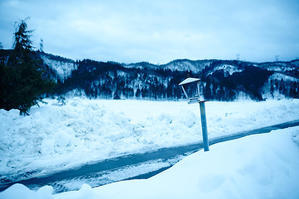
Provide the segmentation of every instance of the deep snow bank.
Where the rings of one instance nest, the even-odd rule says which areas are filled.
[[[159,102],[126,100],[128,101],[98,100],[92,100],[77,98],[67,99],[66,105],[60,106],[56,100],[47,100],[48,104],[42,104],[40,108],[36,107],[32,108],[30,116],[20,116],[17,110],[8,111],[0,110],[0,158],[0,176],[7,178],[13,178],[19,174],[35,171],[40,174],[70,167],[92,161],[118,156],[125,153],[137,153],[164,147],[187,144],[202,141],[198,104],[189,105],[185,102]],[[299,119],[299,100],[283,100],[277,101],[254,102],[250,101],[230,102],[207,102],[206,106],[209,137],[215,137],[235,133],[239,131],[252,129],[273,124]]]
[[[134,180],[115,183],[91,189],[88,185],[83,185],[80,191],[67,192],[51,196],[52,188],[47,186],[43,187],[36,192],[32,191],[20,184],[16,184],[0,194],[0,198],[12,199],[13,198],[32,198],[79,199],[87,198],[91,199],[102,198],[129,198],[133,199],[160,198],[166,199],[183,198],[193,199],[204,198],[216,199],[229,198],[240,198],[244,199],[248,198],[282,198],[297,199],[299,196],[298,180],[299,176],[299,147],[298,143],[299,131],[299,126],[287,129],[274,131],[268,134],[248,136],[243,138],[214,145],[211,146],[211,152],[206,152],[200,151],[185,158],[171,168],[147,180]]]

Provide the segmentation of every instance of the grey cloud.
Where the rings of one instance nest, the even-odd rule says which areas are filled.
[[[289,60],[298,57],[299,50],[298,31],[299,23],[298,2],[289,0],[283,1],[268,0],[264,1],[253,0],[247,1],[227,0],[229,1],[215,0],[208,1],[200,0],[165,0],[161,1],[155,0],[149,1],[133,0],[123,1],[117,0],[105,1],[101,0],[77,1],[63,1],[55,0],[49,1],[27,0],[2,0],[0,4],[0,27],[1,41],[6,48],[11,47],[12,43],[13,22],[20,19],[30,16],[29,26],[35,30],[33,38],[37,47],[40,38],[44,39],[45,51],[76,59],[89,58],[106,61],[111,60],[121,62],[149,61],[155,63],[164,63],[177,58],[202,59],[214,58],[225,59],[234,59],[238,53],[242,59],[253,61],[272,61],[275,55],[280,55],[281,60]]]

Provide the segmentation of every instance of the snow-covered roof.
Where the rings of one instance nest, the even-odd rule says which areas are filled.
[[[188,78],[184,80],[180,83],[178,84],[181,85],[182,85],[194,82],[199,81],[201,80],[198,78]]]

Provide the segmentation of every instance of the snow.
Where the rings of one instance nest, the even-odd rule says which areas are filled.
[[[41,57],[44,63],[51,67],[56,73],[61,81],[65,80],[67,78],[71,75],[72,71],[77,69],[78,67],[74,62],[70,61],[60,61],[48,58],[47,56],[43,55],[41,55]]]
[[[144,180],[131,180],[114,183],[99,187],[93,188],[86,184],[78,191],[74,191],[51,195],[52,189],[48,186],[43,187],[36,191],[32,191],[20,184],[15,184],[0,194],[0,199],[27,198],[79,199],[88,198],[129,198],[134,199],[161,198],[165,199],[186,198],[190,199],[195,198],[223,199],[226,198],[232,199],[237,198],[247,199],[248,198],[282,198],[295,199],[299,198],[299,187],[298,183],[299,173],[299,146],[296,140],[299,135],[299,127],[293,127],[282,130],[276,130],[266,134],[248,136],[243,138],[216,144],[211,146],[209,152],[204,152],[201,150],[185,158],[169,169],[151,178]]]
[[[268,62],[259,64],[258,67],[264,68],[268,70],[269,71],[283,72],[294,71],[298,70],[298,65],[297,61],[292,61],[291,63],[293,64],[287,64],[287,62]]]
[[[168,69],[172,71],[191,71],[195,73],[197,73],[201,72],[204,68],[210,64],[210,62],[208,61],[202,60],[198,61],[184,60],[175,60],[173,61],[163,65],[161,65],[161,68],[166,69]]]
[[[197,78],[188,78],[186,79],[180,83],[178,84],[181,85],[182,85],[194,82],[199,81],[201,80]]]
[[[162,101],[162,102],[130,100],[93,100],[78,98],[66,99],[66,104],[62,105],[53,99],[46,99],[47,104],[41,104],[39,109],[36,105],[31,110],[30,116],[20,116],[17,110],[6,111],[0,109],[0,157],[0,175],[8,179],[16,180],[24,177],[24,173],[30,173],[31,177],[46,174],[91,162],[133,153],[140,153],[166,147],[185,145],[202,141],[198,104],[188,105],[185,101],[175,102]],[[206,102],[206,108],[209,137],[213,138],[233,134],[237,132],[289,121],[299,119],[299,100],[277,100],[260,102],[247,101],[231,102]]]
[[[267,83],[265,83],[262,89],[262,95],[263,99],[282,99],[287,98],[278,88],[274,89],[273,93],[270,92],[271,88],[271,84],[273,84],[272,80],[273,82],[278,81],[279,83],[282,79],[285,83],[288,83],[291,87],[291,83],[299,82],[299,78],[297,78],[287,75],[277,72],[276,72],[270,76]],[[286,89],[291,89],[289,88],[288,88]]]
[[[279,73],[275,72],[277,73],[274,73],[274,74],[270,76],[268,81],[275,80],[281,81],[280,80],[295,82],[299,82],[299,78],[297,78],[287,75]]]
[[[222,64],[218,66],[213,69],[213,71],[208,73],[208,75],[210,75],[214,73],[215,71],[222,70],[224,71],[226,76],[231,75],[234,73],[241,72],[243,71],[243,69],[239,69],[239,67],[234,65]]]
[[[79,190],[83,184],[89,183],[87,184],[93,187],[95,187],[101,185],[123,180],[146,174],[151,172],[156,171],[162,168],[166,168],[170,167],[175,163],[182,159],[182,156],[167,161],[159,159],[157,160],[144,162],[139,164],[136,164],[132,166],[125,166],[120,169],[118,169],[111,171],[107,172],[107,171],[97,173],[97,177],[91,177],[89,176],[71,179],[66,179],[55,183],[54,185],[62,185],[65,189],[70,190]]]
[[[29,189],[25,186],[21,184],[15,184],[5,191],[1,193],[0,194],[0,199],[42,199],[51,199],[53,198],[52,194],[53,190],[53,188],[49,186],[45,186],[39,189],[38,191],[34,192]]]
[[[127,68],[148,69],[154,69],[152,70],[161,69],[173,71],[191,71],[195,73],[198,73],[202,71],[202,70],[210,65],[212,61],[210,60],[196,60],[196,61],[185,59],[180,59],[178,60],[174,60],[168,63],[159,65],[160,64],[153,64],[145,62],[136,63],[132,64],[123,64],[123,66]]]

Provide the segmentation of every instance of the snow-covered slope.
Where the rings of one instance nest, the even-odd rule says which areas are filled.
[[[168,69],[174,71],[192,71],[193,73],[197,73],[201,72],[204,68],[210,65],[211,61],[209,60],[202,60],[194,61],[186,59],[182,59],[180,60],[175,60],[163,65],[161,65],[161,68],[166,69]]]
[[[165,99],[169,100],[180,99],[183,97],[181,89],[178,87],[178,83],[182,81],[187,77],[200,77],[203,83],[201,87],[202,93],[206,99],[211,100],[231,101],[238,99],[239,96],[244,94],[254,100],[264,100],[270,96],[272,98],[299,98],[299,83],[297,80],[293,85],[284,84],[274,87],[268,84],[273,80],[280,80],[282,76],[277,76],[278,73],[294,78],[298,78],[299,72],[299,60],[288,61],[284,62],[281,61],[257,63],[237,60],[218,60],[214,59],[206,60],[200,60],[178,59],[165,64],[152,64],[147,62],[143,62],[124,64],[113,62],[104,62],[85,59],[80,61],[76,61],[69,59],[37,51],[33,55],[39,62],[43,60],[46,76],[62,82],[56,90],[58,95],[63,95],[75,89],[84,95],[94,98],[119,99]],[[8,50],[0,50],[0,59],[7,60],[10,53]],[[273,95],[274,91],[280,95]]]
[[[148,69],[157,70],[161,70],[180,71],[192,71],[193,73],[197,73],[201,72],[204,68],[210,66],[210,65],[213,60],[196,60],[196,61],[185,59],[177,59],[165,64],[157,65],[146,62],[142,62],[130,64],[123,64],[124,67],[129,68]]]
[[[266,84],[274,80],[281,80],[277,73],[291,77],[296,78],[299,73],[293,62],[252,63],[243,61],[227,60],[199,60],[195,61],[184,59],[181,60],[175,60],[169,63],[161,65],[156,65],[145,62],[130,64],[123,64],[98,62],[90,60],[85,60],[78,62],[79,66],[72,76],[60,90],[69,91],[75,88],[79,88],[83,90],[88,97],[134,99],[169,99],[167,100],[180,99],[183,97],[182,92],[178,84],[187,77],[198,77],[203,81],[200,87],[205,99],[212,100],[223,100],[230,101],[238,99],[239,96],[244,94],[250,98],[256,100],[263,100],[271,96],[271,98],[276,97],[271,93],[278,92],[284,97],[289,98],[299,98],[298,81],[291,85],[287,84],[281,84],[275,87]],[[266,67],[273,65],[281,69],[279,72]],[[289,67],[293,70],[284,70]]]
[[[208,72],[208,75],[210,75],[217,71],[222,70],[224,71],[224,76],[226,77],[232,75],[232,74],[237,72],[241,72],[245,69],[242,69],[240,66],[236,65],[225,64],[221,64],[213,68],[212,69],[212,70]]]
[[[171,168],[147,180],[133,180],[120,182],[107,185],[101,187],[93,188],[86,184],[82,186],[81,190],[52,195],[52,188],[48,186],[43,187],[37,191],[32,191],[20,184],[16,184],[0,194],[0,199],[27,198],[32,198],[39,199],[43,198],[64,199],[82,199],[111,198],[150,199],[155,198],[160,199],[181,199],[185,198],[192,199],[204,198],[215,199],[240,199],[263,198],[280,199],[282,198],[295,199],[299,198],[299,189],[298,185],[299,171],[299,127],[295,127],[283,130],[276,130],[269,134],[249,136],[244,138],[218,144],[211,146],[210,151],[206,152],[200,151],[185,158]]]
[[[195,61],[187,59],[177,59],[165,64],[157,65],[146,62],[142,62],[129,64],[123,64],[124,67],[129,68],[148,69],[157,70],[161,70],[180,71],[192,71],[193,73],[197,73],[201,72],[204,68],[210,66],[210,65],[213,60],[197,60]]]
[[[119,156],[125,154],[143,152],[165,147],[183,145],[197,142],[202,140],[198,104],[189,105],[185,102],[161,102],[126,100],[92,100],[75,98],[66,100],[66,105],[61,105],[55,100],[46,100],[49,104],[41,104],[40,108],[33,107],[29,116],[20,116],[17,110],[6,111],[0,109],[0,158],[0,177],[8,179],[19,179],[25,173],[31,173],[30,177],[76,166],[92,161]],[[250,101],[230,102],[206,102],[208,130],[210,138],[228,135],[241,131],[248,130],[283,122],[299,119],[299,100],[283,100],[275,101],[254,102]]]
[[[55,56],[43,53],[40,56],[44,63],[45,64],[49,66],[50,68],[56,72],[57,76],[58,79],[63,82],[64,80],[70,76],[72,71],[77,69],[78,67],[76,63],[72,60],[63,58],[59,59]]]
[[[125,68],[129,68],[144,69],[150,69],[155,70],[159,68],[158,65],[156,65],[146,62],[138,62],[138,63],[122,64]]]
[[[289,95],[292,93],[298,93],[299,91],[298,82],[299,84],[299,78],[298,78],[284,74],[279,72],[274,72],[268,79],[268,80],[264,85],[262,89],[262,95],[264,99],[269,99],[273,98],[277,99],[281,99],[285,98],[285,94],[286,92],[288,96]]]
[[[297,78],[287,75],[281,73],[277,73],[277,72],[275,73],[269,77],[269,81],[273,80],[271,81],[277,80],[281,81],[282,80],[286,82],[299,82],[299,77]]]
[[[299,61],[298,59],[290,62],[267,62],[258,64],[257,66],[268,70],[270,71],[281,72],[298,71],[299,71]]]
[[[255,63],[243,61],[229,60],[197,60],[181,59],[177,59],[165,64],[159,65],[152,64],[147,62],[143,62],[128,64],[123,64],[124,67],[129,68],[148,69],[152,69],[156,70],[159,69],[175,71],[191,71],[194,73],[198,73],[202,72],[206,68],[212,67],[208,74],[212,74],[214,72],[218,70],[223,70],[230,75],[235,72],[240,72],[244,70],[244,65],[247,66],[257,67],[265,69],[269,71],[279,72],[283,73],[293,71],[299,71],[299,61],[295,60],[290,62],[273,62]]]

